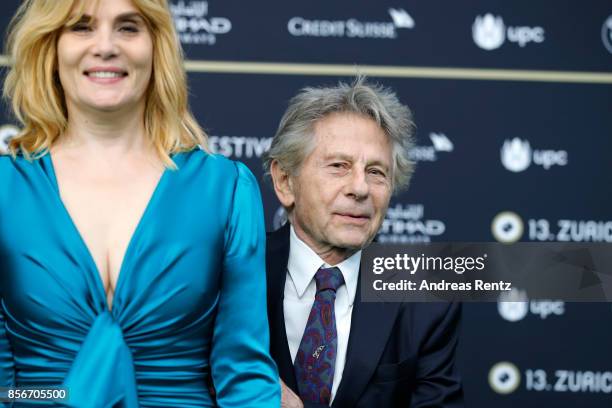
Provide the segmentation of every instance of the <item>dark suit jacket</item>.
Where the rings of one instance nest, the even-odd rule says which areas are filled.
[[[336,408],[405,407],[421,408],[430,407],[463,407],[463,396],[460,378],[454,367],[461,309],[458,303],[372,303],[360,301],[360,285],[358,284],[352,316],[346,361],[341,382],[332,405]],[[280,375],[284,382],[299,395],[286,335],[283,307],[284,290],[289,252],[289,224],[277,231],[268,234],[266,259],[267,265],[268,313],[270,325],[271,354],[278,366]],[[306,407],[322,407],[321,405],[304,403]]]

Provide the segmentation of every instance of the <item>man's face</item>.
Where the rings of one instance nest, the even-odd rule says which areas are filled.
[[[288,177],[288,190],[287,201],[282,203],[287,207],[294,206],[289,218],[299,237],[320,255],[328,252],[349,253],[362,248],[371,242],[381,225],[392,193],[392,154],[390,142],[384,132],[372,119],[354,114],[338,113],[327,116],[315,124],[315,148],[302,164],[297,175]]]

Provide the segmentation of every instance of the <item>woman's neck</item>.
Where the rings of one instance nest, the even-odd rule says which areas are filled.
[[[56,148],[70,150],[99,155],[109,155],[116,157],[134,154],[140,154],[152,151],[150,140],[145,133],[144,122],[144,108],[111,112],[89,112],[79,109],[72,109],[68,108],[68,125],[66,130],[56,143]]]

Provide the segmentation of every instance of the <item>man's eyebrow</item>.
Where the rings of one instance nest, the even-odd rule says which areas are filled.
[[[355,161],[353,157],[342,152],[332,152],[325,155],[323,159],[326,161],[333,160],[342,160],[351,162]],[[368,166],[377,165],[382,167],[386,170],[388,170],[389,166],[384,164],[381,160],[372,160],[367,163]]]
[[[332,152],[330,153],[329,153],[324,156],[324,160],[336,160],[338,159],[347,161],[351,161],[355,160],[351,156],[341,152]]]

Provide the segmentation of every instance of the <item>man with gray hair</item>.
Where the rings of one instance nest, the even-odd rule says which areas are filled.
[[[369,84],[360,76],[351,84],[341,83],[334,87],[304,89],[292,99],[265,158],[264,167],[271,179],[276,195],[287,212],[289,224],[268,235],[267,252],[268,309],[270,325],[271,353],[279,368],[283,391],[283,407],[463,407],[462,386],[454,365],[461,305],[445,303],[365,303],[360,300],[359,268],[362,249],[371,243],[382,224],[392,193],[406,186],[414,168],[408,157],[414,128],[410,112],[389,89]]]

